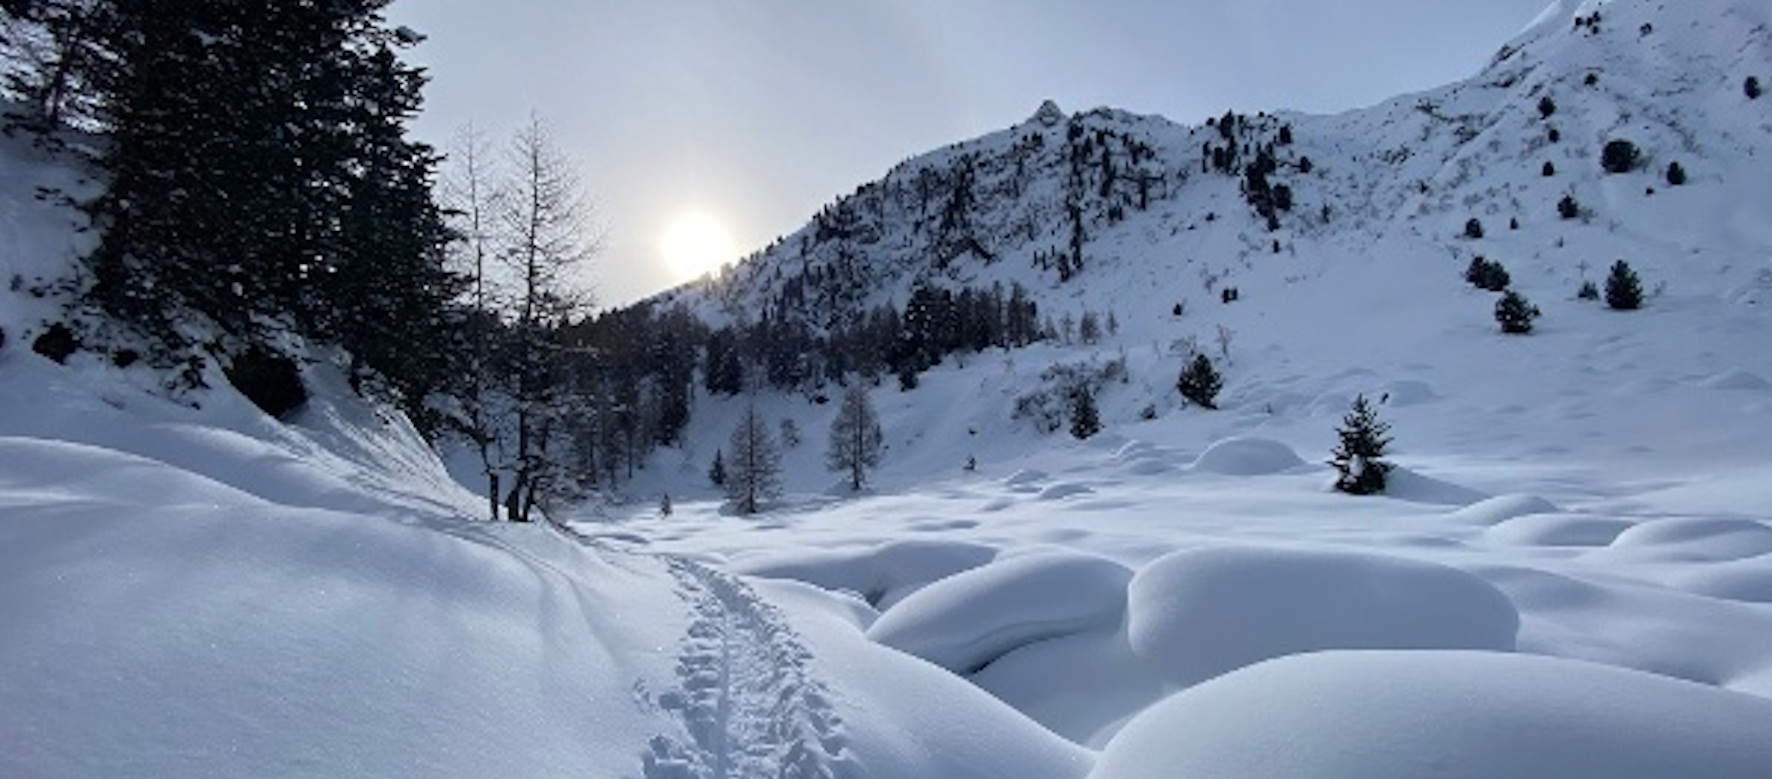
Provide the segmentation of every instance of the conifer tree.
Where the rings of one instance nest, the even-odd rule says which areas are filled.
[[[845,390],[840,409],[830,428],[830,437],[826,460],[828,469],[849,475],[851,490],[859,491],[864,486],[867,472],[879,466],[883,453],[883,432],[866,390],[858,383]]]
[[[1387,435],[1389,424],[1379,420],[1373,407],[1363,394],[1358,396],[1337,431],[1339,442],[1333,451],[1330,463],[1339,473],[1335,486],[1337,490],[1356,495],[1369,495],[1383,492],[1386,487],[1387,477],[1393,466],[1382,459],[1391,440]]]
[[[1178,380],[1178,389],[1187,400],[1208,409],[1217,409],[1215,398],[1223,386],[1222,377],[1214,366],[1211,359],[1204,354],[1196,354],[1193,359],[1182,372]]]
[[[1624,260],[1618,260],[1611,268],[1605,283],[1604,293],[1608,307],[1618,310],[1633,310],[1641,307],[1643,300],[1643,294],[1640,282],[1636,274]]]
[[[711,484],[724,488],[727,483],[728,475],[724,460],[723,450],[717,449],[707,475]]]
[[[753,405],[748,407],[729,439],[728,449],[732,451],[725,484],[725,495],[734,511],[742,515],[756,514],[764,503],[780,495],[780,453],[762,417]]]
[[[1532,332],[1534,320],[1542,313],[1524,297],[1515,291],[1509,290],[1496,303],[1494,315],[1503,333],[1512,334],[1524,334]]]
[[[1098,408],[1092,391],[1086,386],[1079,386],[1071,393],[1069,410],[1071,435],[1080,440],[1086,440],[1101,431],[1102,427]]]

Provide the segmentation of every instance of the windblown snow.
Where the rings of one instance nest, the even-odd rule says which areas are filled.
[[[883,466],[860,496],[824,468],[821,441],[836,409],[795,393],[758,396],[759,411],[812,433],[784,455],[786,496],[757,517],[732,516],[702,474],[746,400],[701,397],[683,447],[660,451],[625,489],[548,526],[493,525],[403,418],[355,399],[324,355],[305,369],[316,398],[296,419],[278,423],[226,388],[169,397],[150,373],[84,354],[57,366],[29,348],[58,303],[32,289],[67,266],[88,239],[36,187],[82,187],[61,165],[9,139],[0,149],[0,492],[0,777],[606,776],[645,779],[1001,777],[1706,777],[1762,779],[1772,765],[1772,609],[1772,285],[1772,99],[1744,96],[1745,76],[1772,82],[1772,11],[1751,0],[1558,2],[1472,80],[1338,116],[1265,116],[1295,135],[1285,176],[1299,203],[1272,233],[1243,203],[1236,178],[1199,174],[1201,145],[1217,131],[1105,110],[1072,117],[1051,105],[1020,126],[904,163],[876,193],[972,154],[989,161],[1037,133],[1061,144],[1071,119],[1146,142],[1173,186],[1150,207],[1095,226],[1083,274],[1063,284],[1030,263],[1058,183],[1042,174],[974,216],[996,259],[963,258],[939,270],[913,257],[917,232],[881,202],[870,296],[899,301],[912,283],[1021,281],[1053,317],[1113,312],[1119,325],[1101,339],[952,357],[905,393],[888,381],[872,391],[888,440]],[[1104,432],[1084,442],[1012,414],[1053,365],[1097,366],[1123,358],[1126,378],[1100,390]],[[1392,489],[1359,499],[1330,490],[1334,427],[1359,393],[1393,426]],[[716,321],[769,300],[776,269],[825,261],[794,236],[722,280],[671,295]],[[1528,337],[1495,332],[1492,297],[1458,278],[1475,254],[1501,260],[1545,316]],[[1227,382],[1216,411],[1184,404],[1174,389],[1182,355],[1194,349],[1220,357]],[[1574,295],[1621,257],[1643,274],[1647,307],[1625,314]],[[1603,174],[1600,147],[1627,136],[1648,155],[1638,171]],[[1676,160],[1690,173],[1679,187],[1661,175]],[[1556,213],[1564,194],[1583,205],[1574,219]],[[1471,217],[1488,228],[1481,240],[1460,237]]]

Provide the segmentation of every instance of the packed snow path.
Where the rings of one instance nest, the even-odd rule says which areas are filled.
[[[646,779],[844,779],[860,776],[847,750],[841,720],[834,710],[825,687],[808,674],[809,653],[778,610],[760,600],[752,589],[737,579],[685,558],[665,558],[694,614],[677,668],[681,688],[658,696],[659,705],[683,718],[691,744],[663,734],[655,737],[643,759]]]

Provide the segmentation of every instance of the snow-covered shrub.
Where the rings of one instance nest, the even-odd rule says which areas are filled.
[[[308,398],[308,392],[301,378],[299,367],[293,358],[259,347],[253,347],[234,357],[224,371],[227,380],[244,396],[268,415],[280,419],[303,406]]]
[[[1479,256],[1473,258],[1464,275],[1465,280],[1478,288],[1494,292],[1499,292],[1507,288],[1511,282],[1511,276],[1500,263]]]
[[[79,349],[79,339],[64,323],[56,322],[46,329],[32,342],[32,349],[38,354],[58,363],[65,363],[68,358]]]
[[[1641,159],[1641,152],[1634,143],[1625,139],[1615,139],[1608,142],[1603,149],[1601,157],[1601,165],[1606,172],[1616,174],[1627,173],[1639,166]]]
[[[1675,161],[1669,164],[1666,170],[1665,177],[1669,186],[1680,186],[1684,185],[1687,179],[1686,172],[1679,162]]]
[[[1580,214],[1580,205],[1571,194],[1567,194],[1557,203],[1557,210],[1560,217],[1565,220],[1576,219]]]
[[[1584,280],[1581,285],[1577,294],[1577,298],[1583,300],[1598,300],[1600,295],[1597,286],[1590,280]]]
[[[1484,238],[1484,229],[1482,223],[1478,219],[1473,217],[1466,222],[1463,234],[1465,238],[1473,240]]]

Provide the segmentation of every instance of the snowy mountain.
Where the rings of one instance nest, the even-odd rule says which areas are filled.
[[[1338,116],[1240,116],[1196,128],[1110,110],[1068,115],[1051,105],[1016,127],[908,161],[726,276],[663,296],[717,325],[768,315],[827,333],[867,306],[906,303],[916,286],[1024,286],[1055,324],[1093,312],[1116,323],[1091,344],[1064,333],[1026,348],[949,353],[912,388],[873,387],[887,449],[869,490],[857,495],[823,463],[825,431],[838,409],[803,392],[700,396],[679,446],[658,450],[623,488],[633,500],[589,504],[563,526],[492,523],[398,412],[357,397],[325,354],[302,368],[311,401],[284,422],[266,416],[212,372],[206,390],[167,395],[150,372],[86,352],[58,364],[32,351],[60,302],[31,280],[56,276],[91,240],[42,188],[84,187],[55,160],[11,139],[0,146],[0,441],[0,777],[612,775],[645,779],[999,777],[1484,776],[1759,779],[1772,763],[1772,457],[1771,172],[1772,98],[1749,98],[1746,80],[1772,81],[1772,11],[1756,0],[1558,2],[1469,81]],[[772,421],[793,420],[805,439],[783,453],[786,494],[758,516],[734,516],[704,479],[708,460],[751,405]],[[1383,497],[1354,498],[1329,489],[1334,426],[1361,392],[1394,427],[1392,483]],[[1502,335],[1491,315],[1497,298],[1459,277],[1477,255],[1500,262],[1543,315],[1530,335]],[[1092,380],[1105,429],[1083,442],[1045,428],[1059,390]],[[1614,311],[1575,292],[1620,258],[1637,268],[1650,295],[1641,311]],[[1189,352],[1211,354],[1227,379],[1216,411],[1182,403],[1174,382]],[[1626,172],[1606,173],[1601,156],[1620,138],[1639,150]]]

